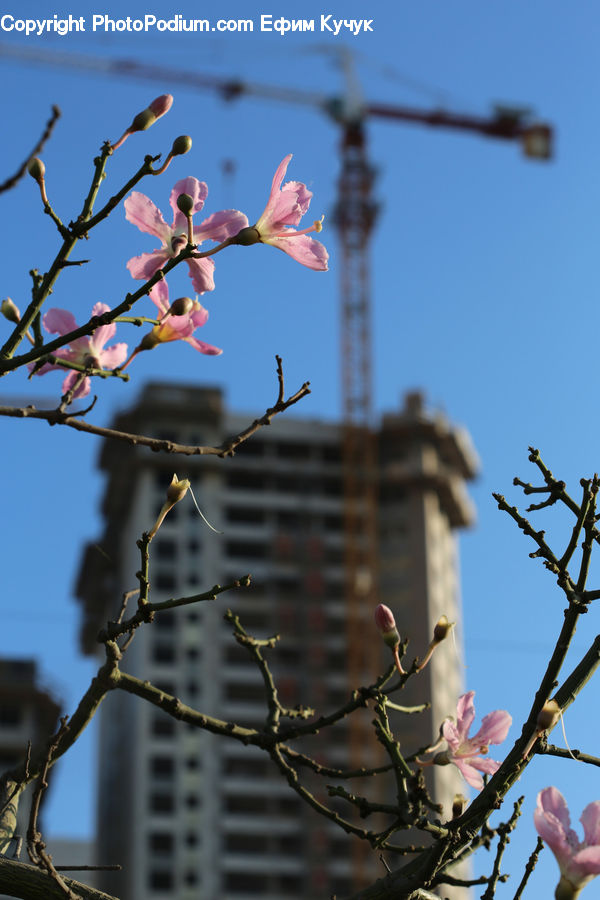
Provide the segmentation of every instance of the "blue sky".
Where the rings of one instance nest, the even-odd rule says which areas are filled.
[[[375,189],[381,208],[372,248],[374,393],[377,412],[396,407],[404,390],[422,386],[431,404],[468,427],[482,460],[482,473],[472,492],[478,508],[478,527],[461,540],[467,687],[476,690],[479,713],[506,707],[517,723],[525,713],[562,620],[563,598],[521,534],[495,507],[490,491],[499,490],[524,509],[512,478],[534,479],[526,446],[539,446],[548,465],[577,492],[579,478],[598,469],[599,424],[595,383],[598,270],[598,10],[585,0],[569,8],[557,0],[454,0],[450,3],[309,3],[302,4],[302,18],[316,18],[316,33],[186,34],[95,33],[31,36],[0,32],[1,44],[120,59],[335,95],[343,91],[338,50],[351,49],[364,95],[369,100],[486,115],[496,101],[531,108],[557,128],[555,159],[546,165],[525,160],[517,145],[470,135],[387,122],[368,122],[369,154],[378,172]],[[164,211],[173,182],[191,173],[210,185],[206,213],[233,205],[255,220],[262,211],[276,164],[292,151],[289,177],[307,182],[314,194],[311,213],[326,215],[322,238],[331,252],[331,272],[316,275],[268,247],[236,248],[216,258],[216,292],[203,298],[211,317],[201,337],[224,348],[221,358],[202,357],[187,346],[166,346],[135,361],[129,386],[116,381],[99,385],[96,421],[104,422],[130,402],[148,377],[222,384],[233,408],[255,412],[270,404],[274,393],[274,354],[282,354],[290,388],[310,379],[314,391],[301,408],[304,415],[338,417],[340,406],[337,242],[331,221],[339,169],[339,130],[313,107],[244,99],[226,105],[218,97],[160,79],[147,83],[14,60],[0,55],[0,77],[12,88],[3,95],[2,175],[12,172],[33,144],[53,102],[64,114],[44,155],[50,200],[68,220],[80,206],[94,154],[105,137],[115,141],[134,114],[164,90],[175,94],[173,110],[146,135],[131,137],[111,162],[107,191],[121,187],[146,153],[167,152],[174,135],[191,133],[194,148],[163,176],[141,186]],[[11,525],[3,539],[6,635],[2,653],[38,656],[44,680],[72,706],[88,681],[93,667],[77,656],[77,615],[71,592],[82,543],[99,533],[98,500],[101,490],[95,440],[33,422],[0,421],[5,471],[3,490]],[[52,300],[82,321],[98,299],[114,306],[133,285],[124,263],[156,244],[127,223],[121,210],[95,231],[85,250],[91,265],[64,273]],[[29,179],[3,198],[5,260],[0,295],[26,306],[32,265],[44,271],[57,247],[54,227],[42,214],[34,185]],[[535,842],[531,816],[536,791],[552,783],[560,787],[577,815],[588,800],[600,798],[599,772],[566,761],[538,760],[516,788],[528,793],[520,834],[512,840],[506,863],[515,873]],[[51,832],[91,834],[93,817],[92,736],[72,756],[79,783],[58,774],[47,818]],[[565,718],[570,745],[596,753],[598,687],[593,681]],[[61,378],[55,373],[28,383],[20,374],[2,384],[2,396],[58,397]],[[260,19],[261,14],[297,16],[299,7],[280,3],[276,9],[231,1],[213,17]],[[338,36],[317,31],[321,15],[373,20],[373,33]],[[167,15],[162,6],[132,1],[126,8],[107,3],[103,11],[112,16]],[[598,612],[592,608],[576,637],[573,660],[585,651],[597,629]],[[566,524],[554,511],[536,516],[534,524],[563,539]],[[48,16],[44,5],[27,0],[4,11],[20,18]],[[537,893],[555,883],[554,863],[547,852],[538,871]],[[184,15],[212,18],[211,10],[184,1],[177,9]],[[52,13],[92,16],[95,9],[60,5]],[[226,158],[236,163],[233,177],[222,177]],[[177,285],[188,292],[187,274],[177,272]],[[513,897],[515,881],[496,896]]]

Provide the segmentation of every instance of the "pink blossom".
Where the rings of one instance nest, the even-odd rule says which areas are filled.
[[[181,301],[189,301],[184,304],[176,300],[174,305],[179,303],[183,311],[178,315],[179,309],[173,310],[169,302],[169,295],[167,282],[163,279],[154,286],[148,294],[159,310],[159,323],[147,337],[154,344],[179,340],[184,340],[201,353],[209,355],[220,355],[222,350],[192,336],[195,329],[204,325],[208,318],[208,312],[197,300],[193,301],[189,298],[181,298]]]
[[[120,365],[125,359],[127,354],[127,343],[117,343],[103,350],[104,346],[116,333],[116,323],[99,326],[90,337],[75,338],[67,347],[59,348],[52,353],[55,357],[84,366],[93,366],[94,368],[113,369]],[[68,311],[57,308],[47,310],[42,320],[45,328],[49,333],[65,335],[77,329],[77,324],[73,315]],[[80,371],[72,370],[66,376],[62,385],[63,394],[67,393],[81,375]],[[87,396],[90,390],[90,378],[86,376],[74,392],[73,399],[81,398]],[[110,310],[109,306],[100,302],[95,304],[92,310],[92,316],[98,316]],[[36,371],[35,375],[42,375],[52,370],[60,369],[64,371],[64,367],[47,363]],[[30,364],[28,369],[33,370],[35,364]]]
[[[376,625],[382,635],[385,635],[396,630],[396,623],[392,611],[385,604],[379,604],[375,610],[374,616]]]
[[[174,214],[172,226],[167,225],[160,211],[148,197],[139,192],[132,192],[125,201],[126,218],[142,231],[159,238],[162,247],[131,259],[126,265],[134,279],[147,280],[170,259],[176,257],[187,244],[188,227],[186,216],[177,208],[177,197],[182,194],[188,194],[193,200],[192,214],[199,212],[203,207],[208,191],[207,185],[190,176],[177,182],[171,192],[169,201]],[[230,209],[214,213],[193,229],[193,241],[198,246],[205,240],[212,240],[221,243],[248,225],[246,216],[239,211]],[[194,289],[199,295],[214,288],[213,270],[215,265],[211,258],[191,259],[186,260]]]
[[[447,761],[454,763],[460,770],[468,784],[481,791],[483,785],[483,780],[479,772],[494,774],[501,764],[489,758],[483,758],[483,754],[487,754],[490,744],[501,744],[505,739],[512,721],[510,714],[502,710],[497,710],[483,717],[481,728],[473,737],[469,737],[468,733],[475,717],[474,700],[475,691],[470,691],[459,698],[457,706],[457,721],[447,720],[443,723],[442,733],[448,745]]]
[[[554,787],[548,787],[538,794],[534,822],[537,832],[554,853],[561,872],[561,879],[556,895],[565,898],[575,898],[587,883],[600,873],[600,801],[593,802],[586,806],[580,818],[584,831],[584,841],[580,843],[577,834],[570,826],[570,814],[563,795]]]
[[[258,221],[253,227],[258,233],[260,241],[277,247],[308,268],[321,271],[327,270],[328,253],[324,245],[307,235],[311,232],[320,232],[321,222],[316,220],[312,226],[299,231],[289,226],[297,226],[308,209],[313,195],[303,183],[292,181],[285,183],[281,188],[281,184],[292,156],[290,153],[280,162],[273,179],[270,195],[265,209]]]

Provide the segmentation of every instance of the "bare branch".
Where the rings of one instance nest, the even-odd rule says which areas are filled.
[[[29,155],[20,166],[16,173],[0,184],[0,193],[7,191],[14,187],[18,182],[26,173],[28,165],[32,158],[38,155],[42,150],[45,144],[50,137],[57,121],[61,117],[61,112],[58,106],[53,105],[51,115],[47,122],[43,133]]]

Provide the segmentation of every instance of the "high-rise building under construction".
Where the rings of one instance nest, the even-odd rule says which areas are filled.
[[[339,424],[294,417],[286,412],[240,447],[234,458],[200,457],[176,458],[141,447],[106,441],[100,459],[106,478],[103,506],[105,529],[99,541],[86,547],[78,581],[84,652],[97,653],[96,635],[107,619],[115,619],[123,592],[135,588],[140,555],[135,541],[153,525],[174,471],[190,480],[203,514],[223,535],[209,530],[187,498],[169,513],[151,546],[151,600],[194,594],[251,572],[252,586],[222,595],[215,601],[167,611],[136,632],[122,667],[206,714],[260,728],[266,717],[264,679],[247,651],[235,642],[222,613],[230,606],[250,633],[260,638],[279,633],[282,639],[269,656],[283,705],[307,704],[326,713],[349,699],[348,652],[345,617],[343,431]],[[354,840],[303,803],[263,752],[177,722],[162,711],[122,691],[113,691],[102,704],[99,753],[98,864],[122,862],[123,873],[105,872],[101,888],[125,900],[251,900],[287,900],[349,895],[356,888]],[[456,530],[473,523],[473,511],[464,484],[476,474],[477,460],[466,431],[424,408],[422,396],[413,392],[399,411],[384,415],[377,428],[378,494],[376,507],[378,599],[393,608],[401,635],[410,639],[408,658],[424,654],[440,615],[460,621]],[[136,406],[117,416],[116,427],[186,444],[218,444],[247,425],[250,417],[228,412],[219,389],[157,383],[146,386]],[[393,719],[403,747],[416,749],[432,742],[444,717],[453,713],[462,687],[461,667],[453,647],[442,645],[401,702],[431,701],[431,708],[421,715]],[[316,736],[309,749],[329,766],[346,767],[351,756],[346,724]],[[447,805],[455,791],[464,789],[457,769],[451,766],[432,769],[434,793]],[[363,637],[373,648],[374,672],[390,662],[374,625]],[[373,879],[383,873],[377,853],[368,847],[358,858]],[[446,889],[446,896],[466,897],[465,889]]]

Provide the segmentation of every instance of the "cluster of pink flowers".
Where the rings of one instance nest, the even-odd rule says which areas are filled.
[[[172,189],[169,202],[173,212],[172,225],[166,223],[161,212],[147,195],[133,191],[124,202],[126,219],[143,231],[159,239],[161,247],[130,259],[126,266],[134,279],[147,281],[192,242],[195,246],[195,253],[186,260],[194,291],[203,294],[214,289],[214,262],[211,256],[228,245],[272,244],[308,268],[320,271],[327,270],[328,255],[324,246],[308,235],[321,230],[320,220],[301,230],[296,229],[309,207],[312,195],[304,183],[292,181],[282,184],[292,154],[280,163],[275,173],[266,207],[254,226],[249,226],[247,218],[242,212],[232,209],[215,212],[198,225],[192,226],[192,217],[202,210],[208,193],[207,185],[191,175],[178,181]],[[115,324],[100,327],[89,337],[79,337],[54,353],[54,357],[89,368],[102,369],[124,368],[140,351],[151,349],[160,343],[183,340],[203,354],[218,355],[221,350],[194,337],[193,332],[207,323],[208,311],[196,300],[183,296],[170,304],[167,284],[163,277],[148,293],[159,311],[157,323],[127,358],[127,345],[122,342],[104,350],[105,343],[115,334]],[[146,129],[170,109],[172,95],[162,95],[136,117],[121,138],[112,146],[113,152],[134,132]],[[62,309],[50,309],[43,318],[44,327],[51,333],[67,335],[77,327],[72,314]],[[82,374],[75,369],[63,380],[63,394],[71,389]],[[86,396],[90,389],[90,379],[85,376],[74,392],[74,398]],[[46,362],[42,367],[29,366],[33,374],[41,375],[62,366]],[[110,307],[100,303],[94,306],[93,315],[109,311]],[[183,195],[189,208],[187,216],[177,202]],[[209,250],[200,249],[205,240],[217,243]]]

